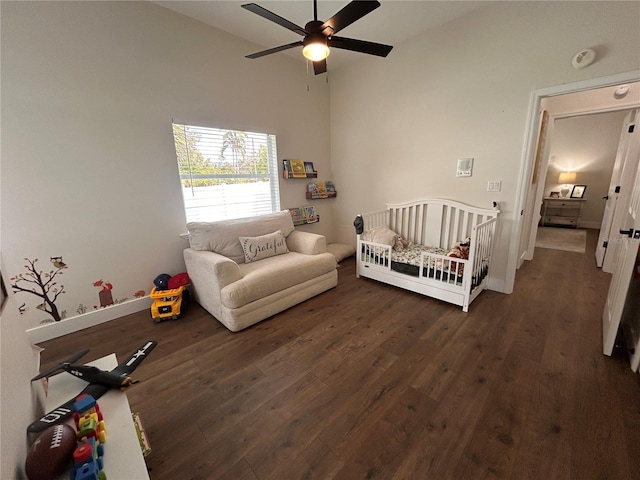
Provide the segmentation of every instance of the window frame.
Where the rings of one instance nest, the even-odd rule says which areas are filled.
[[[172,129],[176,159],[183,200],[183,206],[187,223],[195,221],[213,221],[243,218],[280,211],[280,190],[277,153],[277,138],[275,134],[197,125],[172,120]],[[265,147],[267,171],[250,173],[194,173],[195,155],[192,163],[190,153],[193,148],[187,139],[187,133],[194,135],[196,143],[201,141],[203,135],[221,150],[216,162],[212,158],[213,146],[206,150],[210,156],[203,155],[204,149],[197,152],[202,163],[203,159],[212,168],[220,167],[221,163],[229,163],[224,155],[224,139],[227,134],[234,134],[245,141],[249,138],[251,146],[242,145],[242,164],[246,166],[246,158],[250,158],[255,168],[260,159],[260,153]],[[237,180],[256,180],[253,184],[261,183],[260,180],[267,180],[268,188],[253,192],[253,202],[229,201],[227,197],[233,198],[234,195],[223,196],[226,200],[196,207],[196,189],[221,187],[233,190],[234,186],[247,185],[247,182],[237,182]],[[184,136],[184,147],[186,151],[186,159],[188,172],[184,172],[175,128],[181,129]],[[222,180],[219,184],[204,186],[196,186],[197,180]],[[188,199],[186,191],[191,191],[192,201]],[[234,167],[238,168],[237,159],[234,153]],[[245,149],[251,152],[246,156]],[[223,180],[234,180],[227,183]],[[235,198],[242,198],[238,194]]]

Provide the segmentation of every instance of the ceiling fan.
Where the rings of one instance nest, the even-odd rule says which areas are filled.
[[[330,47],[348,50],[377,56],[386,57],[393,47],[388,45],[335,36],[339,31],[355,22],[380,6],[380,2],[376,0],[372,1],[362,0],[352,1],[324,23],[317,18],[317,0],[313,0],[314,20],[309,21],[303,28],[254,3],[244,4],[242,7],[304,37],[302,40],[248,55],[245,57],[252,59],[279,52],[299,46],[303,46],[303,55],[313,62],[314,72],[317,75],[327,71],[327,64],[326,59],[330,52]]]

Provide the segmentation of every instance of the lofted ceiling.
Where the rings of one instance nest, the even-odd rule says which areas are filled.
[[[156,0],[152,2],[210,25],[256,44],[255,49],[249,49],[246,54],[294,42],[302,38],[295,33],[242,8],[242,4],[255,3],[288,20],[302,27],[313,18],[313,0],[243,0],[173,1]],[[380,0],[381,6],[340,32],[340,36],[397,46],[412,37],[483,7],[494,2],[482,1]],[[363,54],[334,48],[327,60],[329,70],[335,69],[368,56]],[[318,20],[327,20],[349,3],[349,0],[336,1],[332,0],[318,0]],[[274,54],[285,55],[304,61],[300,47]],[[260,62],[269,62],[269,55],[261,58],[247,61]],[[370,57],[383,61],[380,57]]]

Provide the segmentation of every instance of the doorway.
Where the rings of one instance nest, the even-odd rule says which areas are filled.
[[[621,138],[621,132],[628,110],[577,115],[560,118],[553,118],[553,135],[549,142],[549,156],[546,171],[539,174],[543,184],[542,215],[536,233],[535,247],[549,245],[564,249],[563,239],[566,239],[566,247],[570,247],[581,238],[583,247],[586,239],[586,229],[600,230],[603,219],[615,163]],[[553,103],[554,99],[544,99],[543,108],[548,108],[547,100]],[[563,183],[570,176],[570,184]],[[575,249],[565,248],[570,251],[579,251]]]
[[[552,112],[555,116],[585,115],[632,108],[640,106],[640,101],[631,98],[621,101],[613,96],[616,85],[640,82],[640,70],[622,74],[552,87],[532,92],[530,104],[530,118],[520,172],[516,208],[520,213],[513,225],[512,238],[518,238],[521,242],[512,242],[510,248],[505,286],[505,291],[511,292],[515,283],[516,270],[524,261],[532,258],[535,241],[535,233],[531,230],[538,225],[539,206],[542,202],[545,181],[540,179],[540,171],[547,172],[548,158],[543,154],[537,156],[540,131],[544,118],[541,106],[543,98],[562,97],[567,101],[563,103],[564,113]],[[593,102],[584,101],[587,97],[596,92],[600,93]],[[548,138],[552,138],[553,132],[547,132]],[[542,131],[541,139],[546,131]],[[546,147],[548,152],[548,141]]]

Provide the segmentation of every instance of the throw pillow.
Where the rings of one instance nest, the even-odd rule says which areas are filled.
[[[380,227],[375,227],[366,231],[362,234],[362,240],[387,245],[392,247],[396,244],[396,239],[399,235],[397,233],[385,226],[378,226]]]
[[[246,264],[252,262],[289,252],[283,232],[279,230],[275,232],[257,237],[238,237],[244,254]]]

